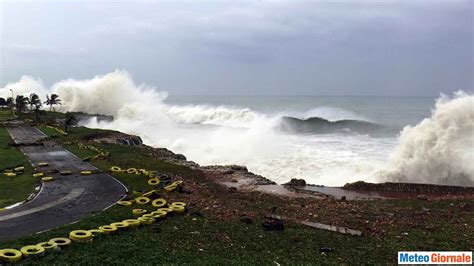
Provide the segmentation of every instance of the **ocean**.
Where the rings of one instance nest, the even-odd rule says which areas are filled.
[[[24,77],[19,82],[8,84],[3,91],[7,94],[12,87],[17,94],[35,92],[44,98],[47,93],[57,93],[62,101],[61,111],[79,111],[96,114],[114,115],[114,120],[110,122],[93,119],[82,121],[81,125],[94,128],[112,129],[140,136],[145,144],[155,147],[165,147],[202,165],[223,165],[232,164],[245,165],[251,171],[281,184],[294,178],[303,179],[310,184],[337,186],[356,181],[379,182],[392,181],[473,186],[474,181],[474,97],[471,92],[460,91],[451,95],[436,97],[402,97],[346,96],[342,97],[316,96],[194,96],[173,95],[146,84],[138,85],[125,70],[115,72],[85,80],[75,80],[71,79],[60,81],[47,88],[40,82],[29,77]]]

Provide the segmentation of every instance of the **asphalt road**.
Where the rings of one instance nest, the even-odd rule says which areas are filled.
[[[18,207],[0,212],[0,242],[32,234],[75,222],[92,214],[103,210],[109,207],[119,200],[126,192],[125,186],[111,176],[103,173],[86,176],[79,175],[81,170],[96,170],[95,166],[83,161],[65,149],[53,142],[48,142],[43,146],[29,145],[39,139],[44,138],[44,134],[36,128],[24,126],[7,129],[16,143],[22,144],[21,148],[34,166],[41,162],[47,162],[50,166],[38,168],[47,175],[55,177],[54,181],[44,183],[36,198]],[[72,171],[73,175],[62,176],[57,173],[53,174],[47,173],[56,170],[62,171],[67,170]]]

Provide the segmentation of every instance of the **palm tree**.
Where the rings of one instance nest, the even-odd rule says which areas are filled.
[[[72,113],[68,112],[67,111],[65,118],[64,127],[66,134],[68,131],[69,127],[77,123],[77,119],[76,118]]]
[[[30,106],[30,111],[34,110],[39,109],[42,105],[41,101],[38,95],[34,93],[31,93],[29,97],[28,102]]]
[[[47,97],[47,100],[44,102],[45,104],[50,106],[50,112],[52,108],[54,111],[53,105],[61,105],[61,100],[60,100],[58,95],[56,94],[51,94],[51,98],[48,94],[46,97]]]
[[[21,113],[27,109],[28,99],[22,95],[17,95],[15,101],[15,107],[19,115],[21,115]]]

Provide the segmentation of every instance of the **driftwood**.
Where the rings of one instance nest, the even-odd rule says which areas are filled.
[[[359,236],[362,236],[362,232],[358,230],[351,229],[343,227],[341,227],[325,224],[307,221],[302,221],[301,223],[304,225],[315,228],[329,231],[338,232],[343,234],[347,234]]]

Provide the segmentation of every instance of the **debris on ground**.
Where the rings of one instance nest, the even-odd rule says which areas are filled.
[[[329,231],[338,232],[344,234],[356,235],[357,236],[362,236],[362,231],[351,229],[343,227],[336,226],[325,224],[315,222],[305,221],[300,222],[304,225],[315,228]]]

